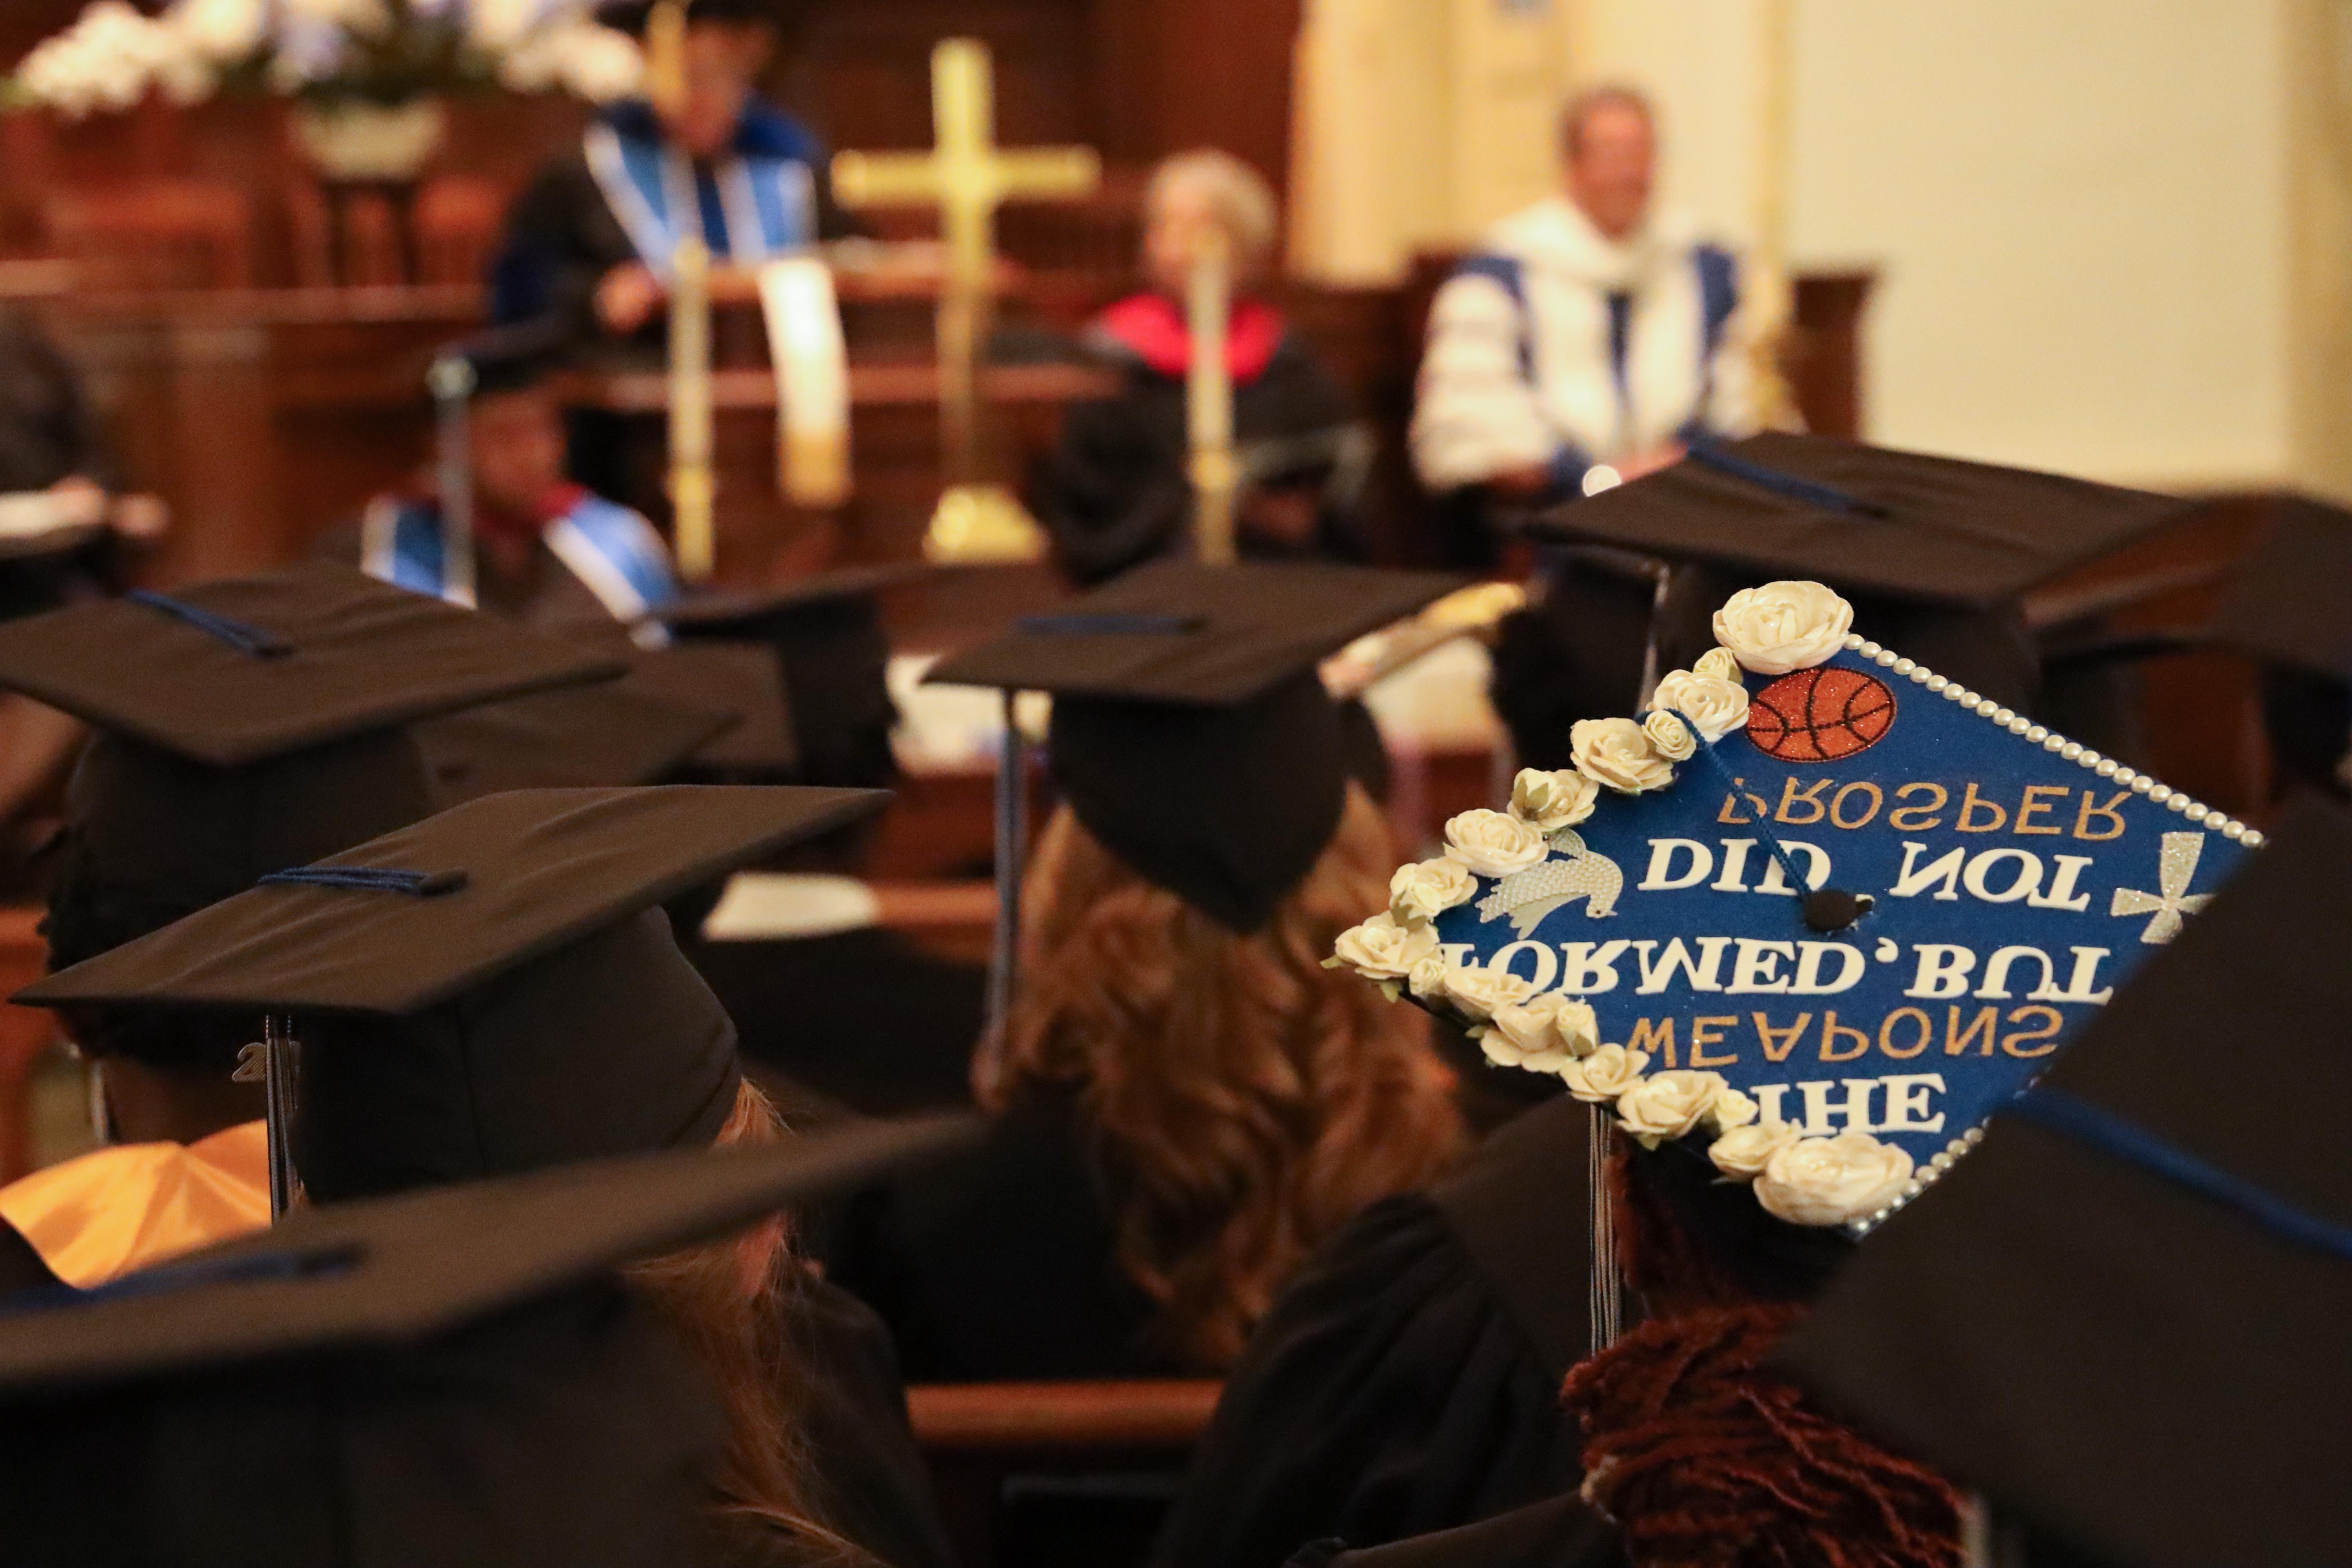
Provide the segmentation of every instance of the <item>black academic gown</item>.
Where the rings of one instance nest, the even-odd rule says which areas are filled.
[[[591,170],[583,146],[577,144],[542,167],[510,206],[491,279],[493,318],[500,323],[552,317],[565,325],[584,361],[613,368],[656,369],[667,363],[667,317],[659,314],[625,338],[604,332],[593,305],[597,287],[611,269],[641,259]],[[568,416],[572,470],[598,492],[619,499],[658,520],[668,516],[664,493],[664,420],[659,416],[578,408]],[[833,195],[827,158],[805,127],[756,99],[747,110],[738,139],[760,150],[803,157],[812,172],[819,239],[831,240],[857,232]],[[613,112],[643,115],[641,108]]]
[[[969,1063],[983,1023],[986,975],[982,967],[935,957],[898,932],[873,927],[815,937],[741,942],[690,941],[685,950],[738,1027],[740,1047],[747,1058],[852,1110],[873,1117],[960,1108],[970,1104]]]
[[[1059,1381],[1182,1375],[1186,1370],[1152,1352],[1145,1342],[1153,1306],[1119,1271],[1115,1258],[1115,1213],[1107,1184],[1090,1158],[1070,1098],[1040,1096],[1017,1101],[993,1121],[985,1138],[971,1149],[887,1179],[847,1207],[828,1258],[828,1278],[869,1303],[890,1327],[909,1382]]]
[[[1183,546],[1189,536],[1193,498],[1187,475],[1188,439],[1183,378],[1156,370],[1113,342],[1091,345],[1124,379],[1118,395],[1073,406],[1043,477],[1041,514],[1063,569],[1080,585],[1092,585]],[[1348,396],[1299,338],[1286,333],[1258,375],[1234,382],[1234,436],[1237,447],[1292,451],[1288,459],[1275,459],[1270,483],[1313,486],[1327,492],[1310,556],[1353,561],[1363,555],[1354,517],[1328,485],[1334,468],[1330,448],[1351,423]],[[1278,553],[1244,534],[1239,542],[1244,556],[1262,557]]]
[[[0,1299],[23,1290],[59,1285],[61,1281],[21,1232],[5,1219],[0,1219]]]
[[[1589,1107],[1563,1097],[1528,1111],[1495,1133],[1460,1171],[1425,1194],[1398,1196],[1375,1205],[1325,1244],[1283,1293],[1235,1366],[1153,1560],[1166,1568],[1276,1568],[1307,1542],[1336,1538],[1360,1548],[1461,1525],[1577,1489],[1580,1434],[1559,1409],[1559,1390],[1569,1368],[1588,1352]]]
[[[70,477],[82,476],[110,490],[118,488],[119,476],[73,365],[32,322],[15,310],[0,310],[0,494],[44,490]],[[72,548],[0,555],[0,621],[41,613],[112,587],[121,571],[113,531],[102,529]]]
[[[1350,1551],[1339,1541],[1320,1542],[1298,1553],[1288,1568],[1624,1568],[1628,1561],[1618,1531],[1570,1492],[1481,1522],[1361,1551]]]
[[[898,1359],[887,1331],[872,1310],[836,1287],[813,1279],[799,1300],[800,1363],[815,1374],[802,1426],[814,1484],[812,1500],[825,1522],[890,1568],[953,1568],[953,1555],[936,1510],[929,1475],[910,1428]]]

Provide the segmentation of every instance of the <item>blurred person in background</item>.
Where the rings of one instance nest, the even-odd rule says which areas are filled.
[[[1254,170],[1227,153],[1205,149],[1167,159],[1156,168],[1147,194],[1141,265],[1146,289],[1108,307],[1088,328],[1087,348],[1122,377],[1117,395],[1073,407],[1045,475],[1043,511],[1062,568],[1080,585],[1091,585],[1139,563],[1188,548],[1194,499],[1187,469],[1186,380],[1192,352],[1185,303],[1199,235],[1221,228],[1227,242],[1234,284],[1225,356],[1234,391],[1234,439],[1243,479],[1236,500],[1237,543],[1245,558],[1360,558],[1354,508],[1370,455],[1370,439],[1354,421],[1347,395],[1313,351],[1263,297],[1277,236],[1277,206],[1272,188]]]

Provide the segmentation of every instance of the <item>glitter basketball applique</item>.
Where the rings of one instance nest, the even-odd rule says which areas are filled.
[[[1797,671],[1772,683],[1752,698],[1747,734],[1759,750],[1777,761],[1796,763],[1840,761],[1867,749],[1889,732],[1896,704],[1889,687],[1869,675],[1833,665]]]

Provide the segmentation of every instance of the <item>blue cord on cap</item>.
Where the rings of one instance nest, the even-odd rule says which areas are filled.
[[[2233,1210],[2272,1234],[2347,1261],[2352,1261],[2352,1229],[2305,1210],[2255,1184],[2215,1166],[2094,1103],[2055,1088],[2033,1087],[2007,1108],[2045,1128],[2171,1181]]]
[[[311,886],[364,891],[390,891],[420,898],[436,897],[457,891],[467,886],[468,877],[462,869],[433,872],[387,868],[315,866],[285,869],[265,875],[257,881],[257,886]]]
[[[1885,517],[1886,509],[1838,488],[1779,470],[1734,454],[1714,441],[1695,440],[1686,447],[1686,456],[1693,461],[1783,496],[1810,504],[1859,515]]]
[[[264,658],[285,658],[295,652],[292,646],[268,631],[169,596],[146,590],[134,590],[124,596],[131,602],[167,614],[250,656]]]
[[[1020,631],[1036,635],[1057,636],[1129,636],[1184,634],[1199,630],[1206,622],[1206,616],[1149,613],[1075,613],[1024,616],[1016,624]]]

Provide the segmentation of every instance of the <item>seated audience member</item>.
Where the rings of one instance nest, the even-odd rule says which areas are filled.
[[[873,811],[887,796],[784,789],[682,788],[523,792],[487,796],[358,847],[343,864],[378,868],[370,882],[320,867],[215,907],[44,982],[37,1000],[85,1007],[134,995],[167,1010],[227,994],[291,1020],[303,1043],[291,1149],[310,1201],[330,1205],[640,1152],[775,1144],[786,1135],[767,1100],[741,1076],[731,1024],[678,951],[655,898]],[[728,1408],[730,1436],[710,1484],[710,1568],[877,1560],[918,1568],[946,1563],[886,1337],[872,1315],[802,1268],[782,1222],[635,1266],[630,1278],[701,1363]],[[404,875],[428,866],[451,873],[441,884]]]
[[[1148,193],[1142,264],[1147,289],[1107,309],[1088,331],[1088,348],[1119,372],[1125,383],[1118,395],[1073,407],[1046,472],[1042,510],[1063,569],[1080,584],[1090,585],[1151,558],[1189,550],[1194,498],[1188,472],[1186,378],[1192,354],[1186,302],[1188,275],[1202,232],[1223,231],[1233,260],[1234,297],[1225,353],[1234,392],[1234,442],[1243,479],[1236,501],[1237,542],[1245,557],[1359,557],[1354,504],[1370,457],[1369,437],[1353,421],[1346,395],[1277,310],[1256,293],[1273,262],[1277,226],[1275,196],[1263,178],[1231,155],[1204,150],[1169,159],[1157,168]]]
[[[195,585],[167,600],[102,600],[0,627],[0,688],[32,694],[96,728],[66,788],[64,826],[53,848],[45,934],[51,970],[69,968],[251,888],[262,877],[319,859],[431,815],[432,793],[407,721],[613,672],[614,663],[500,622],[396,591],[342,568],[314,563],[252,577]],[[238,1070],[252,1019],[101,1005],[61,1011],[64,1028],[93,1067],[109,1148],[0,1188],[0,1235],[18,1230],[55,1273],[81,1287],[268,1221],[260,1084]],[[257,637],[291,651],[275,658],[247,651]]]
[[[19,311],[0,309],[0,620],[13,619],[120,590],[130,549],[159,539],[168,521],[163,505],[152,496],[121,493],[121,480],[75,370],[52,342]],[[0,824],[15,819],[52,787],[82,733],[69,719],[25,697],[0,694]]]
[[[1314,670],[1322,654],[1433,597],[1445,580],[1318,565],[1207,567],[1160,562],[943,666],[933,679],[1055,690],[1048,753],[1066,804],[1046,825],[1023,894],[1021,956],[1008,1025],[982,1048],[973,1085],[994,1121],[986,1143],[929,1172],[887,1184],[847,1219],[832,1277],[865,1296],[892,1325],[912,1377],[949,1381],[1207,1373],[1229,1367],[1286,1279],[1322,1239],[1376,1198],[1419,1186],[1453,1160],[1463,1136],[1452,1080],[1415,1011],[1362,1006],[1322,963],[1353,900],[1384,899],[1392,835],[1378,807],[1348,776],[1339,718]],[[1173,637],[1144,630],[1177,666],[1217,668],[1189,701],[1170,700],[1169,670],[1101,671],[1126,624],[1194,625]],[[1263,624],[1276,606],[1292,616],[1279,647],[1251,646],[1220,615]]]
[[[1446,500],[1457,558],[1469,565],[1493,563],[1498,512],[1563,503],[1673,464],[1694,437],[1747,435],[1758,422],[1751,370],[1737,329],[1738,261],[1678,215],[1653,208],[1657,130],[1648,100],[1627,88],[1600,88],[1574,99],[1560,121],[1565,190],[1499,223],[1439,291],[1432,308],[1411,433],[1412,457],[1423,485]],[[1539,685],[1546,702],[1573,720],[1613,715],[1637,701],[1662,574],[1654,562],[1632,552],[1580,548],[1546,552],[1544,603],[1506,623],[1497,665]],[[1525,761],[1559,766],[1538,757],[1513,725]]]
[[[766,1150],[614,1159],[562,1171],[297,1211],[269,1231],[214,1249],[202,1261],[143,1271],[135,1289],[0,1301],[10,1330],[0,1363],[0,1532],[13,1562],[326,1568],[429,1563],[438,1568],[630,1568],[745,1560],[714,1549],[706,1480],[727,1432],[723,1394],[617,1269],[648,1254],[765,1226],[781,1206],[814,1200],[866,1172],[967,1135],[964,1125],[940,1121],[862,1128]],[[844,1550],[794,1561],[869,1562]]]
[[[1585,1240],[1591,1226],[1590,1107],[1560,1096],[1494,1131],[1460,1169],[1429,1189],[1380,1201],[1328,1238],[1298,1268],[1237,1360],[1152,1559],[1169,1568],[1209,1561],[1234,1568],[1276,1568],[1304,1542],[1329,1538],[1363,1547],[1448,1529],[1574,1491],[1582,1473],[1577,1426],[1559,1407],[1561,1379],[1591,1349]]]
[[[496,610],[547,630],[611,634],[615,626],[631,626],[677,597],[678,586],[667,542],[646,517],[567,479],[562,415],[545,383],[555,368],[561,341],[542,325],[488,331],[445,352],[433,374],[443,415],[441,462],[405,490],[370,500],[357,525],[331,532],[324,552],[388,583],[463,605]],[[462,512],[455,516],[444,486],[462,485]],[[660,634],[640,628],[641,640]]]
[[[1582,1491],[1441,1535],[1351,1553],[1331,1543],[1301,1555],[1297,1563],[1366,1568],[1741,1568],[1760,1563],[1866,1563],[1877,1568],[1957,1568],[1962,1562],[1963,1494],[1944,1477],[1844,1425],[1773,1363],[1773,1353],[1856,1246],[1841,1229],[1792,1226],[1770,1215],[1741,1183],[1723,1181],[1697,1151],[1671,1142],[1653,1152],[1613,1133],[1609,1169],[1625,1281],[1639,1296],[1646,1320],[1573,1370],[1561,1392],[1568,1419],[1583,1433]]]

